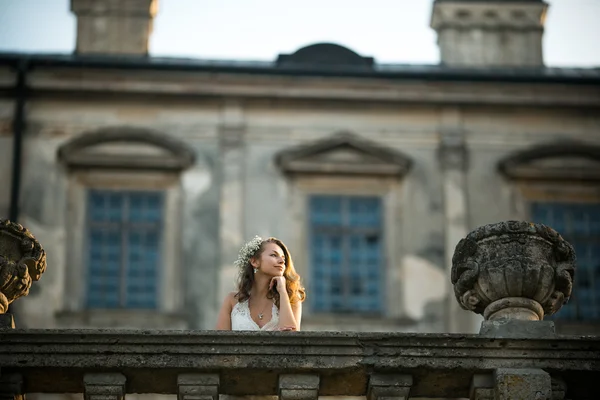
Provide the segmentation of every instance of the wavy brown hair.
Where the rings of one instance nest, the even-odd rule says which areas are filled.
[[[238,283],[237,292],[235,296],[239,302],[247,301],[250,297],[250,293],[254,280],[254,276],[253,267],[250,261],[260,256],[264,250],[266,243],[273,243],[279,246],[283,251],[285,259],[285,267],[283,275],[286,280],[286,288],[291,304],[304,301],[306,297],[305,290],[301,283],[301,279],[294,268],[292,259],[289,251],[282,241],[274,237],[270,237],[262,242],[259,248],[246,263],[243,267]],[[280,296],[275,287],[272,287],[267,294],[267,298],[274,299],[277,307],[280,307]]]

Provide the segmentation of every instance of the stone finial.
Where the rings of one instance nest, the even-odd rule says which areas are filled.
[[[0,314],[7,313],[8,305],[18,298],[27,295],[32,282],[39,280],[46,267],[46,259],[45,252],[40,244],[28,230],[19,224],[6,220],[0,219]]]
[[[486,320],[512,319],[519,320],[542,320],[544,316],[556,313],[569,298],[571,294],[576,261],[574,250],[556,231],[544,225],[520,221],[507,221],[483,226],[473,231],[458,243],[452,261],[451,279],[456,297],[462,308],[483,315]]]

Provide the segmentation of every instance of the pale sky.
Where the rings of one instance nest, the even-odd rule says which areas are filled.
[[[156,56],[216,59],[274,60],[279,53],[290,53],[306,45],[318,42],[334,42],[348,47],[364,56],[372,56],[380,63],[430,64],[440,62],[435,33],[429,26],[432,0],[304,0],[300,2],[285,0],[159,0],[159,10],[150,44],[150,54]],[[0,52],[72,53],[75,45],[75,19],[69,10],[70,0],[0,0]],[[550,5],[544,41],[545,60],[548,66],[574,66],[581,67],[600,66],[600,0],[546,0]]]

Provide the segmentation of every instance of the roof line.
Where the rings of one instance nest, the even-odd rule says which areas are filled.
[[[600,84],[600,68],[490,68],[459,68],[440,65],[401,65],[381,64],[370,67],[347,65],[278,65],[274,62],[248,61],[230,61],[122,56],[105,56],[5,53],[0,53],[0,64],[15,67],[25,61],[29,68],[57,67],[72,68],[89,68],[135,70],[178,71],[187,71],[287,76],[344,77],[355,78],[404,79],[443,81],[494,82],[577,84]]]

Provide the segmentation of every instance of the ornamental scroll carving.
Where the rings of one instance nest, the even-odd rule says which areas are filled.
[[[19,224],[6,220],[0,219],[0,314],[6,313],[8,309],[8,305],[20,297],[27,295],[33,281],[39,280],[46,268],[46,257],[45,252],[39,243],[31,233],[25,228]]]
[[[473,231],[458,243],[452,261],[451,279],[456,297],[462,308],[483,315],[486,320],[491,320],[504,318],[530,320],[541,320],[544,316],[556,313],[568,300],[571,295],[576,263],[576,257],[572,246],[554,230],[548,226],[521,221],[507,221],[483,226]]]

